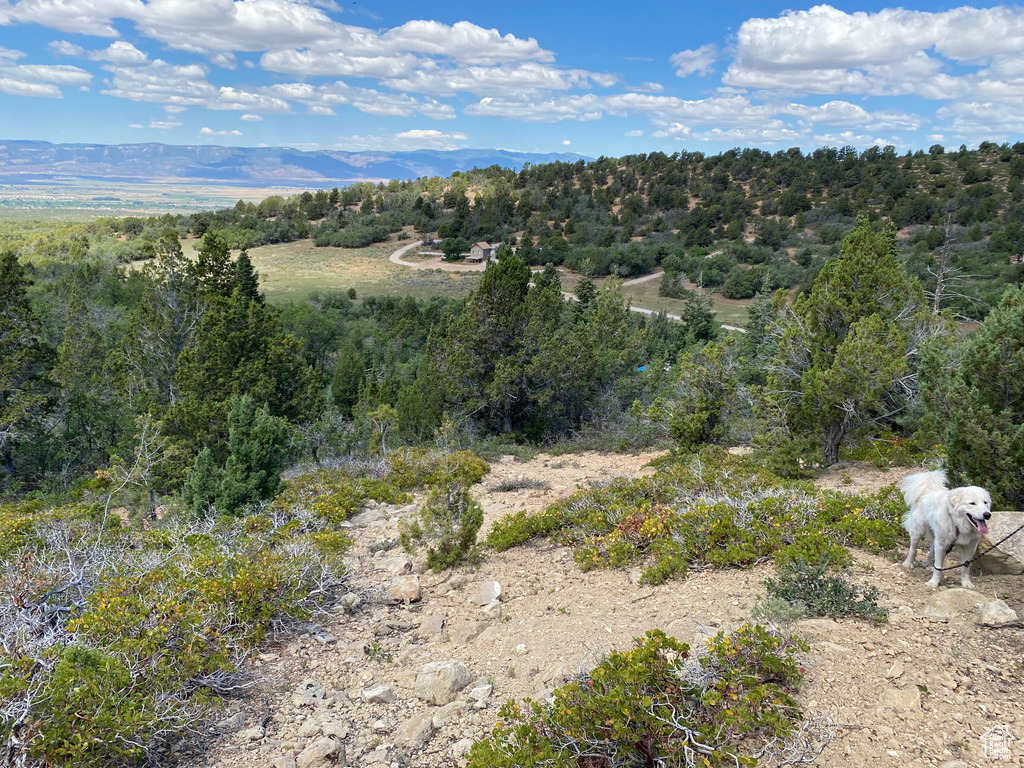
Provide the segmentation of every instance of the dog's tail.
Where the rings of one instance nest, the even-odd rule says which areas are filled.
[[[912,509],[920,498],[928,494],[946,489],[946,470],[936,470],[934,471],[918,473],[907,477],[902,481],[900,488],[903,492],[906,503]]]

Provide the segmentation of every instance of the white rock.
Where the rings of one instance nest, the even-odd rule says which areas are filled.
[[[981,611],[980,623],[987,626],[1000,626],[1018,621],[1018,614],[1012,609],[1002,600],[994,600],[983,604]]]
[[[396,746],[404,746],[417,749],[423,747],[432,736],[435,731],[430,714],[424,714],[409,719],[399,726],[394,739]]]
[[[517,644],[514,650],[516,655],[523,656],[529,653],[528,647],[524,644]]]
[[[389,557],[383,560],[380,565],[381,568],[393,574],[406,574],[411,572],[413,567],[413,562],[409,557],[403,556],[397,556],[393,557]]]
[[[461,661],[451,660],[452,661],[432,662],[424,665],[416,679],[415,688],[418,697],[436,705],[444,705],[454,700],[456,694],[472,681],[472,677],[467,667]]]
[[[884,707],[891,707],[896,709],[905,710],[909,709],[916,710],[921,708],[921,691],[915,686],[910,686],[903,689],[891,688],[884,690],[880,698],[880,705]]]
[[[962,588],[951,588],[937,592],[929,597],[922,611],[923,617],[941,621],[947,621],[967,612],[972,612],[980,605],[987,602],[987,598],[979,592]]]
[[[492,620],[500,619],[502,614],[502,607],[500,601],[495,600],[482,607],[482,613],[485,619]]]
[[[418,575],[403,575],[395,578],[389,589],[389,594],[392,600],[405,603],[418,602],[421,598],[421,591],[419,579]]]
[[[465,702],[454,701],[435,709],[432,717],[432,721],[435,728],[440,728],[450,722],[456,721],[462,717],[462,711],[465,706]]]
[[[302,681],[292,696],[292,704],[297,707],[314,706],[319,702],[325,699],[326,695],[326,689],[315,680],[311,679]]]
[[[501,585],[496,581],[489,581],[481,584],[475,596],[472,600],[472,604],[478,606],[486,606],[494,602],[498,601],[502,592]]]
[[[490,697],[493,689],[492,685],[489,684],[475,687],[468,694],[469,698],[478,701],[483,701]]]
[[[238,737],[244,742],[248,742],[257,741],[263,738],[265,734],[265,729],[261,726],[255,726],[239,732]]]
[[[892,665],[885,675],[886,679],[897,679],[904,674],[904,666],[901,660],[897,660]]]
[[[454,633],[452,637],[453,644],[458,645],[466,645],[478,637],[489,625],[483,621],[477,621],[461,625]]]
[[[386,685],[380,685],[373,688],[362,691],[361,698],[365,703],[380,703],[390,705],[395,703],[396,697],[392,689]]]
[[[303,723],[298,730],[297,735],[301,738],[308,739],[321,734],[321,725],[311,718]]]
[[[470,751],[474,742],[470,739],[464,738],[454,744],[451,749],[451,754],[453,758],[458,759],[466,756]]]
[[[295,762],[297,768],[321,768],[333,763],[345,765],[344,752],[340,743],[330,738],[321,738],[309,745],[296,757]]]

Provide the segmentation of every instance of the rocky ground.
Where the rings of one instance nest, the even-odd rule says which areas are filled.
[[[254,664],[263,681],[244,698],[232,703],[183,766],[307,768],[329,765],[378,767],[463,765],[469,746],[489,732],[501,703],[510,698],[542,698],[566,676],[593,666],[610,648],[625,648],[647,629],[656,627],[693,644],[709,633],[733,629],[748,619],[771,567],[697,574],[657,587],[637,586],[623,570],[580,573],[567,550],[540,542],[486,557],[480,566],[442,575],[426,573],[397,546],[397,520],[411,508],[370,507],[354,519],[351,594],[337,609],[279,647],[267,647]],[[1024,631],[1013,626],[983,627],[980,606],[999,598],[1018,611],[1024,601],[1024,576],[975,574],[976,593],[961,590],[951,574],[937,594],[928,589],[922,568],[909,574],[889,559],[856,553],[857,579],[881,588],[890,623],[877,626],[856,620],[805,620],[795,628],[811,643],[801,700],[808,715],[832,720],[838,735],[815,764],[823,766],[943,766],[947,768],[986,765],[1003,735],[1024,737],[1024,709],[1020,708]],[[488,524],[508,511],[539,509],[589,483],[644,474],[653,455],[625,456],[575,454],[520,462],[511,457],[497,463],[476,492]],[[850,464],[821,477],[820,484],[856,492],[893,482],[913,470],[884,471]],[[502,483],[522,484],[533,479],[544,487],[503,492]],[[1024,764],[1024,745],[1010,744],[1011,764]]]

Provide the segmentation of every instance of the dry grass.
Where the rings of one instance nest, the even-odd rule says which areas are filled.
[[[249,251],[254,265],[261,277],[261,286],[270,301],[276,303],[303,300],[316,291],[344,291],[354,287],[358,295],[409,295],[422,299],[437,296],[461,299],[478,283],[479,275],[440,272],[433,270],[413,270],[390,263],[388,258],[402,243],[386,242],[359,249],[315,247],[310,240],[264,246]]]

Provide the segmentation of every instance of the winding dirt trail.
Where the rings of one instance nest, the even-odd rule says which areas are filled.
[[[415,269],[438,269],[448,272],[482,272],[486,267],[486,263],[474,264],[459,262],[454,263],[445,261],[442,256],[436,256],[434,252],[423,252],[433,257],[424,261],[418,262],[409,261],[403,258],[410,251],[424,246],[419,242],[413,242],[398,249],[388,257],[390,261],[397,265]],[[624,282],[621,286],[626,287],[661,278],[664,273],[660,271]],[[631,311],[651,316],[658,314],[657,310],[634,306],[630,306]],[[735,331],[746,334],[746,329],[722,323],[721,327],[729,331]],[[668,319],[677,322],[681,320],[679,315],[667,313]],[[575,296],[568,292],[562,292],[567,299],[575,300]],[[539,272],[544,270],[532,268],[532,272]]]

